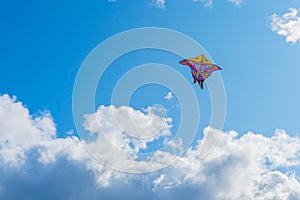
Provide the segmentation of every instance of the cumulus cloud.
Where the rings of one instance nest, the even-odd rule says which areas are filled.
[[[70,135],[65,138],[57,138],[56,133],[56,127],[49,112],[45,112],[38,115],[31,115],[28,109],[14,98],[4,94],[0,98],[0,199],[115,199],[121,195],[129,199],[180,199],[184,197],[190,199],[299,199],[300,195],[299,167],[300,161],[300,139],[289,135],[283,130],[276,130],[273,136],[269,137],[251,132],[241,135],[234,131],[223,132],[209,127],[204,129],[204,136],[213,133],[221,136],[213,151],[204,159],[200,160],[203,141],[199,140],[197,144],[193,146],[182,156],[177,156],[176,161],[170,166],[161,170],[150,173],[134,174],[115,171],[96,160],[87,152],[86,148],[89,144],[102,149],[112,148],[105,143],[81,141],[76,137]],[[156,123],[149,124],[149,120],[160,120],[164,118],[150,119],[149,114],[127,107],[101,106],[95,113],[87,115],[85,126],[92,135],[99,131],[99,125],[118,134],[110,139],[117,143],[133,156],[137,153],[131,145],[127,146],[120,143],[127,144],[125,139],[120,137],[116,127],[112,126],[112,111],[124,116],[124,111],[131,113],[132,117],[140,127],[147,126],[156,127]],[[160,161],[161,155],[166,159],[176,156],[162,151],[157,151],[154,160],[135,161],[132,157],[122,157],[119,161],[129,160],[133,167],[147,167],[155,164],[155,158]],[[125,131],[131,130],[125,122],[121,127]],[[117,159],[111,155],[110,160]],[[133,148],[129,152],[125,148]],[[105,116],[109,123],[104,122]],[[161,133],[161,137],[166,137]]]
[[[298,10],[294,8],[290,8],[288,12],[282,15],[274,14],[270,17],[271,19],[271,29],[279,35],[285,37],[287,43],[288,42],[294,44],[300,40],[300,17],[298,14]]]
[[[149,143],[156,142],[156,146],[158,144],[157,139],[162,139],[162,145],[169,142],[169,136],[171,135],[172,119],[165,117],[165,110],[158,106],[154,106],[144,109],[145,113],[127,106],[122,106],[118,108],[114,106],[100,106],[96,113],[86,115],[85,128],[91,133],[97,135],[90,137],[94,139],[85,146],[92,152],[94,156],[106,164],[113,168],[133,173],[140,172],[151,171],[155,169],[163,167],[174,158],[173,156],[169,156],[168,152],[162,152],[158,151],[151,156],[146,158],[151,159],[148,163],[143,160],[137,161],[140,150],[147,149]]]
[[[166,117],[163,108],[161,111],[159,106],[148,107],[148,108],[143,110],[147,113],[144,113],[127,106],[122,106],[118,108],[112,106],[100,106],[96,113],[86,115],[86,121],[85,125],[86,129],[92,132],[103,132],[108,137],[113,137],[112,141],[119,137],[122,133],[126,133],[128,135],[141,138],[148,142],[158,138],[158,137],[170,135],[170,131],[172,119]]]
[[[184,157],[180,158],[178,162],[174,165],[175,177],[171,174],[164,177],[164,181],[160,181],[160,185],[162,189],[171,185],[175,188],[184,187],[184,184],[188,183],[202,191],[209,196],[205,199],[285,199],[300,195],[299,181],[294,174],[287,170],[291,167],[295,167],[299,166],[300,150],[299,146],[300,142],[299,138],[290,137],[287,133],[282,130],[277,130],[273,136],[269,138],[250,132],[238,138],[237,132],[231,131],[226,134],[222,133],[221,139],[212,152],[203,160],[199,160],[201,146],[199,145],[194,148],[189,150]],[[203,131],[207,134],[209,127]],[[156,183],[155,187],[160,188]],[[286,169],[284,171],[280,170],[282,168]],[[200,198],[202,194],[198,194]]]
[[[2,95],[4,96],[0,96],[0,138],[0,143],[2,148],[0,148],[0,154],[4,162],[13,165],[19,165],[25,162],[25,152],[29,150],[33,147],[37,147],[40,143],[40,141],[48,141],[55,136],[56,132],[56,128],[50,115],[48,112],[42,113],[42,115],[34,118],[29,114],[29,110],[23,106],[20,102],[16,102],[16,97],[11,98],[7,95]]]
[[[57,162],[61,158],[74,162],[80,163],[88,169],[95,171],[96,174],[99,171],[103,172],[103,166],[99,166],[95,160],[90,158],[91,157],[84,147],[84,141],[80,142],[78,138],[73,136],[69,136],[65,138],[58,138],[56,135],[56,128],[52,118],[49,112],[40,113],[40,114],[34,117],[30,114],[28,109],[20,102],[16,102],[16,97],[11,97],[5,94],[5,95],[0,96],[0,159],[1,165],[10,168],[18,169],[28,165],[28,161],[35,157],[34,162],[37,164],[45,165],[50,165]]]

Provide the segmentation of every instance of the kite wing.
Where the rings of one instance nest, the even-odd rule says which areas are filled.
[[[221,68],[214,64],[210,64],[206,63],[202,65],[202,69],[200,69],[200,72],[203,72],[199,74],[201,74],[202,81],[203,80],[204,80],[208,78],[214,71],[221,70]]]
[[[190,59],[186,59],[179,62],[179,63],[183,65],[189,66],[191,69],[192,70],[197,70],[197,67],[200,65],[194,60]]]
[[[191,60],[197,63],[202,64],[213,64],[209,59],[202,54],[198,56],[193,58],[187,59],[187,60]]]

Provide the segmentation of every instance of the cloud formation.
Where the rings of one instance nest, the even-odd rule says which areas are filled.
[[[168,92],[166,96],[164,96],[164,99],[171,100],[173,97],[174,99],[173,93],[172,92]]]
[[[213,0],[191,0],[194,2],[200,2],[204,3],[204,6],[207,7],[213,7]],[[243,0],[226,0],[229,2],[234,4],[239,7],[242,4]]]
[[[154,169],[162,168],[173,159],[174,156],[169,156],[168,152],[162,152],[158,151],[151,156],[151,160],[147,162],[143,160],[137,161],[139,152],[147,149],[149,143],[155,143],[155,145],[163,145],[171,142],[169,141],[171,134],[172,122],[171,118],[166,117],[166,111],[161,107],[157,105],[146,108],[143,112],[127,106],[122,106],[118,108],[111,106],[100,106],[96,113],[85,115],[86,120],[84,125],[86,130],[95,135],[91,135],[87,138],[92,138],[92,140],[88,139],[86,140],[92,141],[85,145],[91,151],[94,156],[112,168],[128,172],[137,173],[156,170]],[[157,141],[161,138],[161,142]],[[147,151],[143,153],[148,153]]]
[[[241,5],[243,1],[244,0],[227,0],[227,1],[236,5],[237,6],[241,6]]]
[[[213,7],[213,0],[191,0],[194,2],[199,2],[204,3],[204,6],[207,7]]]
[[[56,133],[56,128],[49,112],[45,112],[38,115],[31,115],[29,111],[21,102],[17,102],[15,97],[11,97],[3,94],[0,98],[0,199],[114,199],[120,196],[132,199],[182,199],[183,195],[186,199],[299,199],[300,195],[299,169],[300,161],[300,139],[289,135],[283,130],[276,130],[274,135],[270,137],[250,132],[240,136],[236,131],[221,132],[210,127],[204,128],[204,135],[213,132],[221,134],[221,138],[211,153],[204,160],[200,160],[201,140],[180,157],[170,166],[161,170],[150,173],[134,174],[117,171],[105,166],[91,156],[86,149],[88,143],[70,135],[65,138],[57,138]],[[128,107],[118,108],[111,106],[102,106],[93,114],[87,116],[86,128],[93,134],[99,130],[90,117],[102,116],[109,119],[111,114],[106,111],[113,110],[120,114],[125,110],[132,112],[133,117],[139,117],[136,122],[141,123],[148,122],[147,114]],[[152,161],[145,161],[139,166],[133,165],[130,167],[146,167],[156,163]],[[108,127],[115,130],[109,123],[105,124],[103,120],[100,124],[104,129]],[[111,138],[113,142],[125,142],[116,136]],[[174,155],[165,153],[166,158]],[[120,159],[111,156],[110,159]],[[128,124],[123,124],[126,129]],[[126,158],[131,161],[132,157]],[[139,164],[137,160],[134,164]],[[130,152],[134,155],[135,151]]]
[[[281,36],[284,36],[287,42],[294,44],[299,41],[300,41],[300,17],[298,14],[298,10],[294,8],[290,8],[288,12],[282,15],[274,14],[270,17],[271,21],[270,26],[271,24],[271,29],[276,33]]]
[[[166,9],[166,5],[164,4],[166,4],[166,0],[152,0],[151,6],[152,5],[158,8],[163,10]]]
[[[152,0],[152,2],[148,5],[153,6],[162,10],[165,10],[166,8],[166,0]],[[213,0],[191,0],[194,2],[199,2],[204,3],[204,6],[207,7],[213,7]],[[242,4],[243,0],[226,0],[229,2],[234,4],[239,7]],[[118,0],[107,0],[110,2],[115,2]]]

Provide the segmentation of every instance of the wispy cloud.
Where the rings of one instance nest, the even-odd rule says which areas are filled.
[[[285,37],[287,43],[288,42],[294,44],[299,41],[300,41],[300,16],[298,16],[298,10],[294,8],[290,8],[288,12],[282,15],[274,14],[270,17],[271,19],[271,29],[279,35]]]
[[[204,6],[207,7],[213,7],[213,0],[191,0],[194,2],[200,2],[204,3]]]
[[[236,5],[237,6],[241,6],[241,5],[243,1],[244,0],[227,0],[227,1]]]
[[[152,2],[148,5],[153,6],[162,10],[165,10],[166,8],[166,0],[152,0]],[[213,0],[191,0],[194,2],[199,2],[204,3],[204,6],[207,7],[213,7]],[[242,4],[243,0],[226,0],[229,2],[234,4],[239,7]],[[118,0],[107,0],[110,2],[115,2]]]
[[[213,0],[191,0],[194,2],[200,2],[204,3],[205,8],[206,7],[211,7],[209,8],[213,7]],[[229,2],[234,4],[239,7],[242,4],[243,0],[226,0]]]
[[[153,0],[151,4],[149,4],[163,10],[166,9],[166,0]]]
[[[182,199],[183,196],[188,199],[299,199],[300,193],[300,187],[299,174],[295,170],[300,164],[300,138],[288,135],[284,130],[277,130],[273,136],[268,137],[250,132],[240,136],[234,131],[224,132],[208,127],[204,130],[204,135],[214,132],[221,135],[221,138],[210,155],[203,160],[199,159],[203,140],[199,140],[197,145],[192,147],[172,165],[162,170],[139,175],[115,171],[94,159],[85,149],[88,144],[71,135],[65,138],[56,138],[56,128],[50,113],[46,112],[34,117],[22,103],[7,95],[1,95],[0,100],[0,161],[1,165],[0,172],[0,199],[116,199],[121,192],[123,197],[130,199]],[[86,127],[91,133],[99,131],[99,125],[103,128],[110,128],[111,133],[117,130],[110,122],[111,110],[122,116],[124,111],[131,112],[131,118],[140,126],[150,124],[146,114],[128,107],[117,108],[110,106],[102,106],[93,114],[87,115]],[[118,136],[110,138],[111,142],[126,149],[127,140]],[[146,167],[153,165],[153,160],[132,162],[131,168]],[[109,159],[115,159],[119,162],[131,161],[132,157],[117,158],[110,155]],[[125,131],[133,130],[126,122],[120,122]],[[175,155],[160,152],[159,158],[162,154],[167,158]],[[96,148],[104,148],[108,146],[99,147],[100,143],[94,143]],[[156,123],[150,125],[155,131]],[[94,122],[96,116],[101,123]],[[157,122],[163,119],[158,117]]]
[[[173,93],[169,91],[166,96],[164,96],[165,99],[170,100],[174,98]]]

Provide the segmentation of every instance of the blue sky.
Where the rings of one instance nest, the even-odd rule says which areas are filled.
[[[134,187],[142,188],[135,198],[143,196],[162,199],[167,198],[178,188],[181,194],[187,192],[194,198],[199,197],[198,188],[210,199],[220,198],[207,193],[207,186],[218,186],[209,181],[205,184],[199,179],[191,180],[187,177],[187,183],[175,182],[189,175],[182,172],[188,168],[174,166],[144,177],[128,176],[100,167],[83,153],[76,157],[74,151],[67,149],[65,154],[62,146],[80,145],[77,139],[78,133],[74,123],[72,109],[72,97],[76,76],[82,63],[97,45],[116,34],[136,28],[151,27],[167,28],[182,33],[199,43],[217,64],[224,69],[218,74],[222,77],[226,96],[226,118],[222,130],[214,130],[225,138],[215,152],[215,156],[203,164],[204,171],[193,169],[197,177],[212,178],[213,172],[219,172],[226,183],[226,178],[217,163],[217,158],[221,158],[224,152],[229,158],[227,163],[240,157],[234,153],[234,148],[239,149],[244,140],[248,139],[259,144],[270,144],[270,150],[274,147],[281,149],[286,144],[298,144],[300,111],[299,75],[300,30],[300,0],[272,1],[245,0],[239,1],[198,1],[186,0],[182,1],[158,0],[123,0],[109,1],[105,0],[77,1],[55,1],[1,1],[0,6],[0,52],[1,56],[0,81],[2,124],[0,144],[2,149],[12,137],[5,135],[9,132],[24,135],[33,130],[29,137],[31,149],[26,148],[17,142],[12,142],[12,149],[25,148],[23,153],[9,154],[16,155],[18,159],[8,159],[5,153],[0,153],[2,168],[10,168],[12,160],[20,167],[10,169],[13,175],[4,178],[11,184],[5,188],[1,180],[0,196],[11,197],[11,191],[22,186],[15,184],[19,170],[27,171],[28,177],[23,177],[24,184],[35,175],[28,169],[40,166],[46,167],[38,172],[50,180],[53,172],[53,184],[59,184],[61,174],[56,169],[67,163],[73,173],[77,175],[73,180],[80,182],[81,178],[92,171],[91,177],[83,180],[94,186],[92,200],[101,197],[101,193],[105,190],[103,198],[112,198],[114,191],[123,191],[127,196]],[[100,133],[92,117],[100,118],[101,123],[108,123],[110,119],[109,111],[113,110],[121,116],[124,110],[132,112],[138,123],[147,123],[147,116],[154,112],[152,120],[157,124],[150,127],[155,131],[162,119],[166,125],[153,140],[138,141],[123,135],[114,135],[115,127],[107,126],[103,127],[112,135],[107,137],[113,145],[130,154],[150,152],[154,153],[167,143],[174,139],[181,122],[180,98],[173,95],[171,99],[164,98],[171,89],[150,83],[133,92],[127,107],[120,108],[116,105],[111,105],[112,92],[118,81],[129,71],[140,65],[150,63],[160,63],[179,73],[190,83],[200,108],[200,120],[198,132],[191,148],[191,155],[184,156],[182,162],[192,162],[189,158],[196,154],[206,129],[210,125],[211,109],[211,100],[207,84],[202,92],[197,85],[193,85],[189,69],[177,64],[183,57],[168,52],[155,49],[142,49],[121,56],[110,65],[101,78],[96,91],[94,113],[87,113],[84,129],[89,132]],[[290,162],[288,157],[284,157],[285,162],[280,163],[275,155],[283,156],[282,152],[265,151],[261,158],[270,160],[263,168],[269,172],[269,179],[260,179],[262,184],[279,177],[292,173],[299,160],[300,148],[284,149],[296,160]],[[35,144],[34,134],[48,134],[48,136],[37,136],[50,145]],[[134,136],[140,136],[139,131],[122,122],[124,130],[135,131]],[[61,196],[62,191],[54,188],[54,196],[63,200],[69,197]],[[53,154],[34,152],[39,145]],[[288,182],[300,185],[299,178],[288,177]],[[163,106],[166,111],[160,114],[156,109],[155,104]],[[291,192],[288,197],[292,198],[294,194],[300,194],[299,190],[289,188]],[[85,187],[78,185],[84,190],[82,198],[89,197]],[[27,128],[15,130],[14,126],[22,127],[21,121]],[[241,188],[239,192],[247,196],[247,189]],[[170,176],[175,172],[180,175],[173,180]],[[64,138],[67,145],[60,144],[59,138]],[[72,183],[72,176],[68,175],[65,181]],[[34,185],[42,180],[34,179],[30,184]],[[235,199],[239,197],[232,195],[223,198]],[[183,51],[188,51],[190,47],[182,45]],[[77,193],[68,188],[71,197]],[[268,191],[264,191],[262,197],[268,198]],[[42,194],[36,194],[32,199],[38,199]],[[277,144],[278,138],[286,141]],[[166,79],[175,79],[165,74]],[[218,194],[222,197],[222,191],[218,190]],[[107,49],[107,54],[114,49]],[[22,102],[22,107],[15,102]],[[100,177],[107,177],[104,182]],[[6,123],[5,119],[13,120]],[[117,185],[117,180],[123,180]],[[229,189],[235,195],[236,191]],[[240,182],[246,181],[241,177]],[[235,172],[241,170],[236,167]],[[253,158],[251,153],[248,158]],[[187,55],[193,57],[198,55]]]
[[[222,73],[228,100],[228,105],[225,129],[234,129],[243,132],[250,130],[267,133],[271,133],[277,128],[282,128],[294,133],[299,133],[298,121],[299,113],[297,86],[298,82],[297,77],[299,58],[296,54],[299,50],[299,44],[288,45],[283,38],[271,31],[268,18],[274,13],[284,14],[290,8],[299,5],[298,1],[281,2],[273,3],[266,1],[258,3],[246,1],[239,7],[225,1],[218,2],[211,8],[205,8],[202,3],[189,1],[183,4],[178,2],[166,2],[166,8],[162,10],[149,5],[148,1],[137,1],[128,5],[127,1],[119,1],[112,3],[104,1],[93,1],[86,3],[75,1],[71,3],[54,1],[51,2],[13,3],[3,2],[2,11],[1,33],[2,43],[1,47],[2,61],[1,78],[2,92],[16,95],[34,112],[40,109],[50,109],[58,125],[58,129],[62,132],[73,128],[71,109],[71,97],[73,84],[77,70],[88,53],[100,42],[115,34],[129,29],[147,26],[165,27],[179,31],[193,38],[199,43],[211,54],[215,61],[225,69]],[[177,60],[167,62],[178,68]],[[156,56],[152,59],[158,63],[160,58]]]

